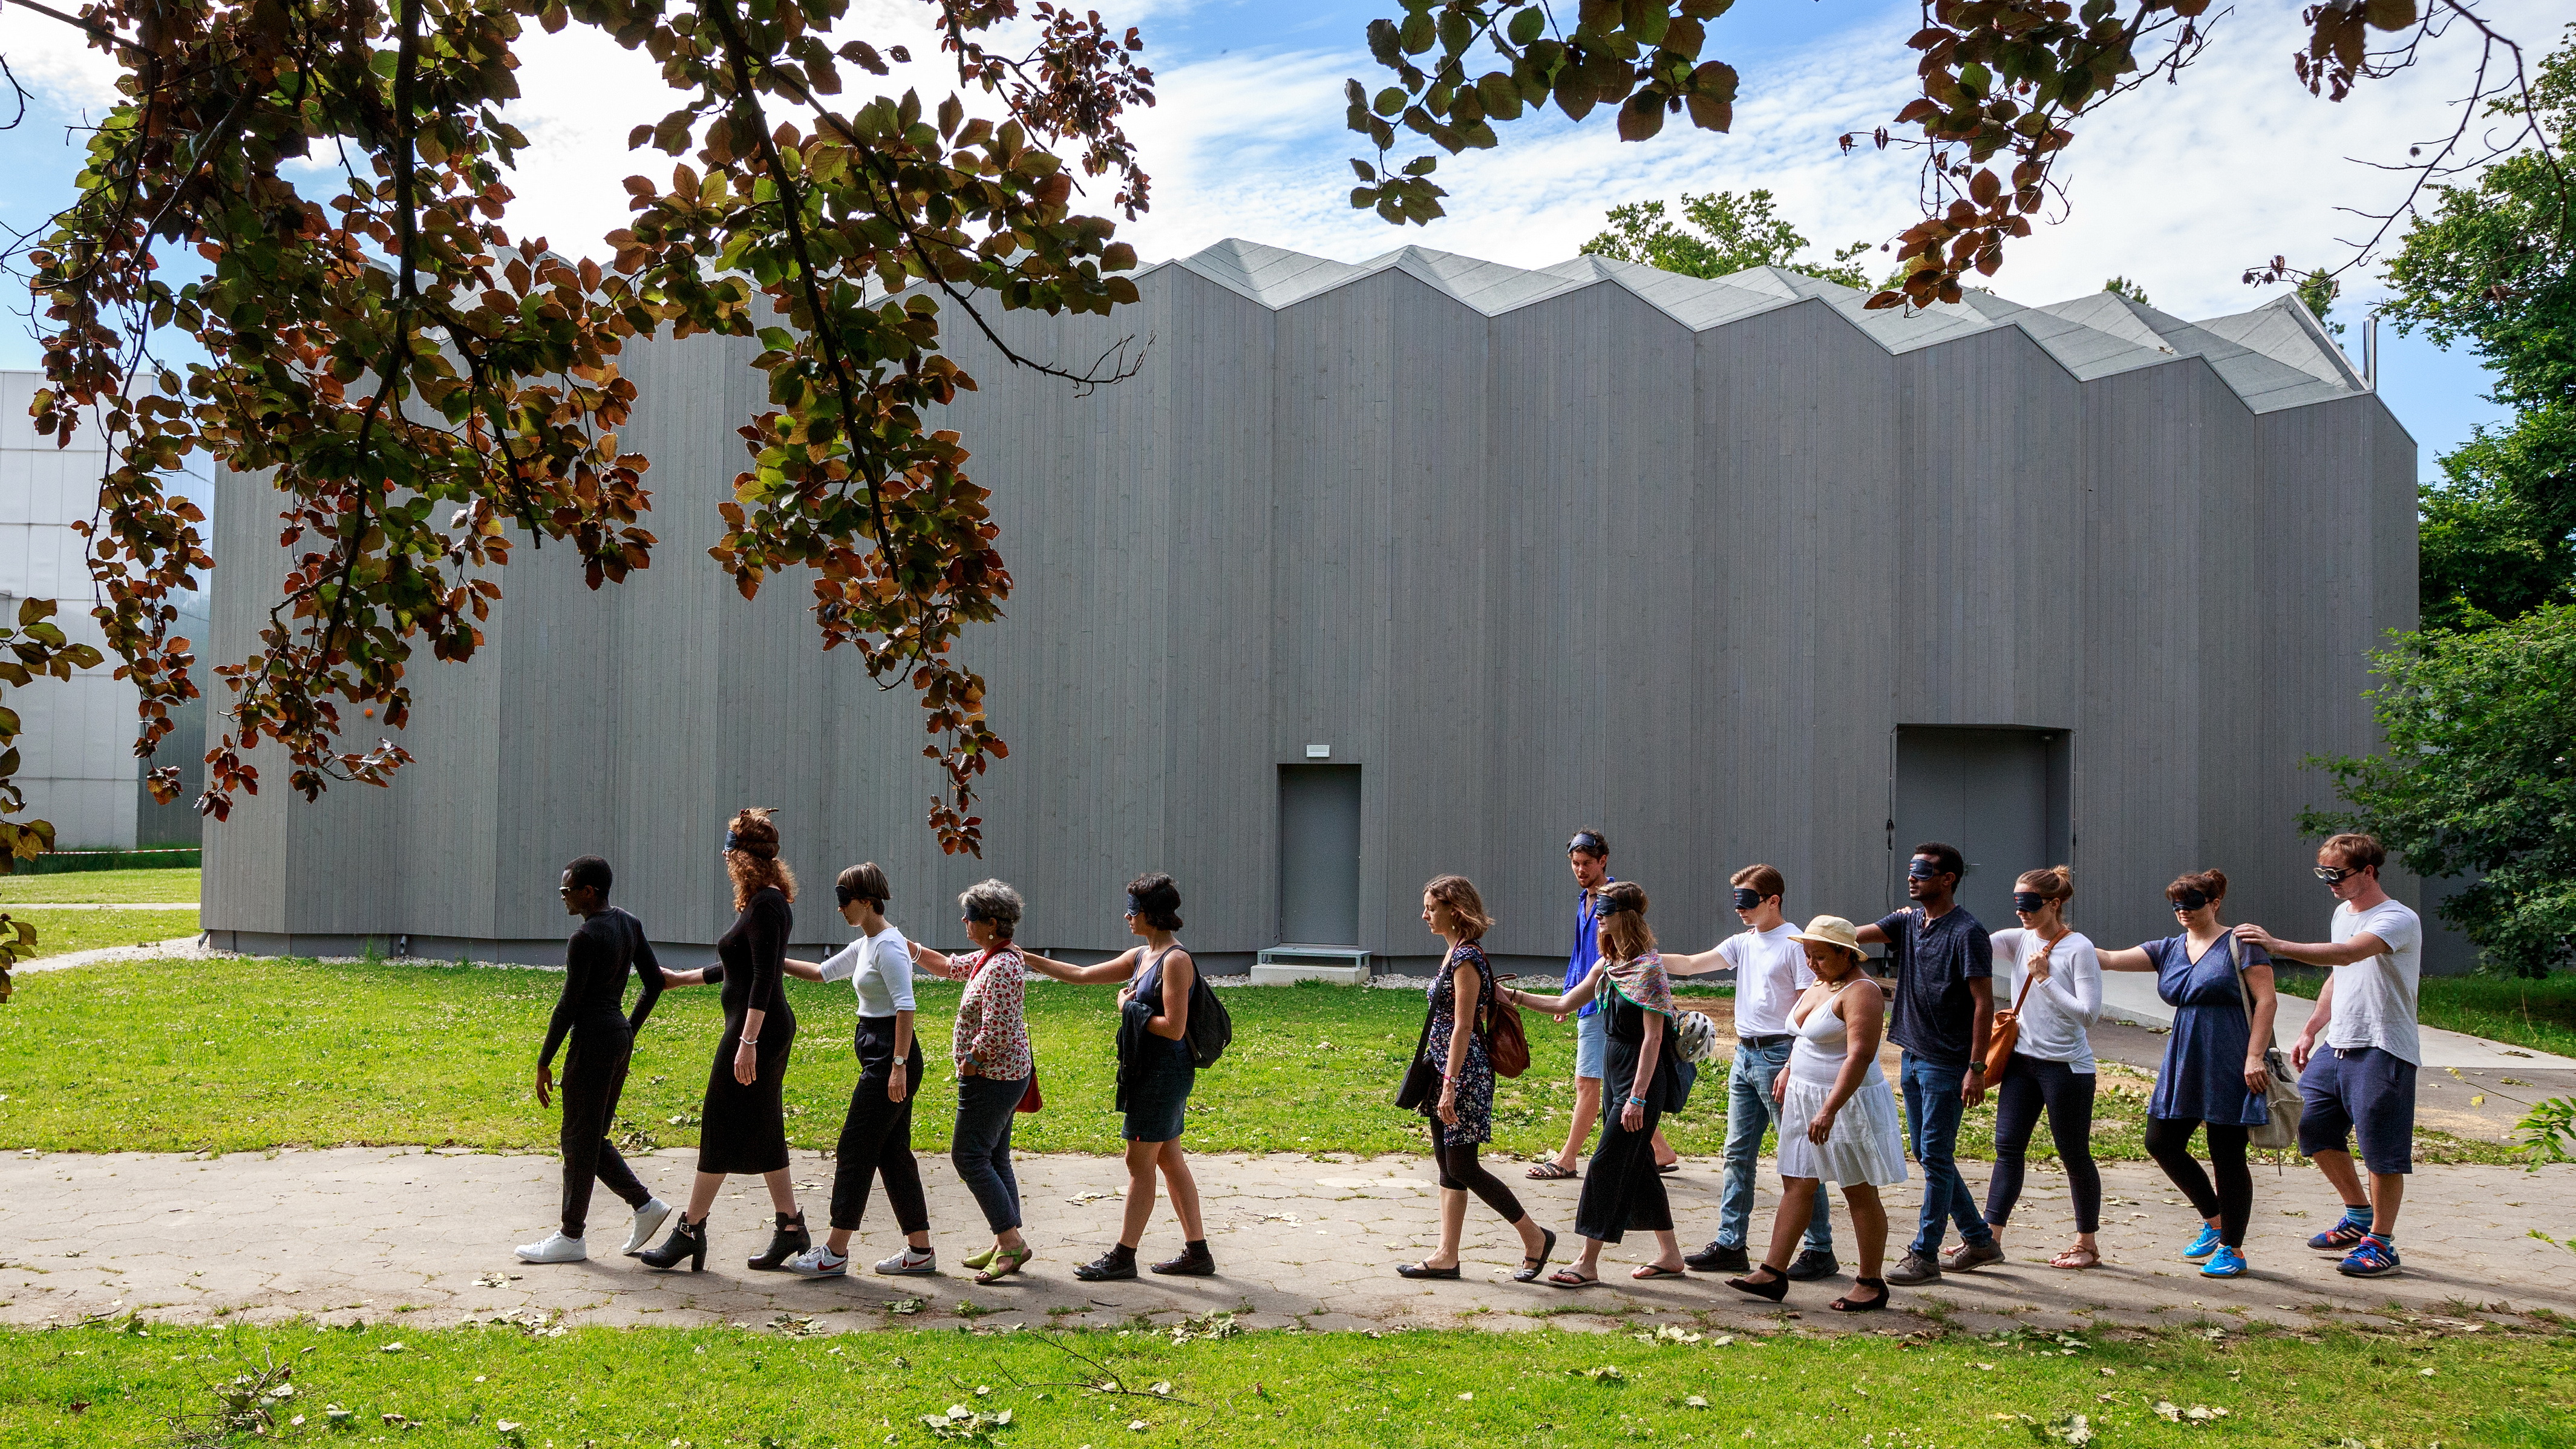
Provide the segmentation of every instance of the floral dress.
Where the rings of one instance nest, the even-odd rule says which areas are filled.
[[[1463,1070],[1456,1082],[1455,1106],[1458,1120],[1454,1125],[1439,1121],[1437,1094],[1420,1106],[1444,1146],[1489,1143],[1495,1077],[1490,1061],[1486,1036],[1481,1021],[1470,1036]],[[1470,1011],[1494,997],[1496,987],[1490,964],[1477,944],[1461,944],[1428,989],[1429,1027],[1423,1046],[1425,1060],[1436,1070],[1445,1070],[1456,1021],[1455,972],[1459,965],[1472,965],[1479,981],[1479,1000],[1468,1005]]]

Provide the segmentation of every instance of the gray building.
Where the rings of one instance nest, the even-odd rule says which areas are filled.
[[[13,820],[45,819],[56,827],[56,848],[67,851],[196,845],[200,822],[190,802],[202,787],[205,702],[196,700],[174,712],[179,727],[154,763],[177,763],[186,778],[186,795],[166,806],[153,803],[133,750],[140,728],[137,689],[116,677],[114,658],[63,681],[46,680],[8,693],[6,704],[21,716],[19,784],[27,805]],[[56,601],[54,620],[72,641],[105,649],[105,632],[89,613],[97,601],[83,540],[73,526],[93,515],[109,451],[95,428],[83,423],[67,448],[36,432],[29,408],[44,378],[34,371],[0,371],[0,622],[14,627],[21,601],[33,597]],[[203,643],[206,605],[193,596],[179,602],[182,618],[174,633]],[[203,479],[191,490],[203,497]]]
[[[420,661],[408,767],[389,791],[343,786],[310,806],[273,787],[210,833],[204,920],[220,945],[316,952],[405,937],[416,955],[552,958],[565,931],[553,887],[565,859],[602,852],[657,938],[702,949],[731,920],[717,850],[731,808],[779,805],[807,942],[846,939],[823,886],[847,862],[885,864],[898,921],[935,941],[959,938],[948,898],[989,873],[1028,893],[1027,943],[1081,954],[1121,948],[1122,884],[1150,868],[1181,878],[1190,943],[1219,970],[1283,942],[1359,947],[1400,968],[1429,955],[1417,889],[1441,871],[1476,878],[1501,922],[1489,946],[1506,964],[1544,971],[1571,942],[1568,832],[1603,827],[1666,941],[1696,949],[1732,929],[1726,878],[1755,860],[1787,872],[1790,912],[1872,917],[1900,899],[1904,853],[1935,836],[1967,850],[1969,907],[1999,926],[2016,871],[2071,859],[2081,927],[2122,944],[2171,930],[2160,889],[2179,870],[2218,865],[2236,882],[2231,915],[2313,933],[2327,911],[2294,817],[2328,792],[2304,756],[2371,749],[2364,650],[2416,619],[2415,444],[2297,302],[2190,324],[2107,292],[2035,309],[1984,294],[1925,312],[1866,312],[1852,290],[1770,269],[1705,282],[1591,257],[1532,271],[1408,248],[1357,266],[1231,241],[1141,275],[1142,302],[1109,318],[1005,317],[1014,344],[1079,367],[1124,335],[1147,344],[1139,375],[1088,395],[1009,367],[953,317],[947,335],[983,387],[948,410],[994,500],[1016,586],[1006,619],[965,644],[1011,752],[984,785],[985,860],[943,857],[920,819],[936,785],[909,692],[880,693],[846,654],[820,652],[797,578],[746,604],[704,556],[742,452],[732,429],[765,404],[752,341],[698,337],[629,351],[640,402],[626,441],[653,458],[655,566],[594,595],[552,550],[521,553],[483,654],[463,668]],[[244,653],[273,575],[234,564],[217,572],[214,658]],[[274,544],[255,483],[222,478],[221,558],[244,561]]]

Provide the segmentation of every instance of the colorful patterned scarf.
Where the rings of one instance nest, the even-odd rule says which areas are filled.
[[[1661,1015],[1670,1020],[1677,1018],[1669,978],[1658,952],[1649,951],[1634,960],[1604,963],[1610,987],[1639,1009]]]

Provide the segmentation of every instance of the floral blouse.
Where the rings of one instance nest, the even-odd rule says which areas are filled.
[[[1034,1058],[1024,1019],[1024,990],[1028,972],[1018,950],[1005,946],[981,956],[973,967],[954,1022],[952,1054],[959,1071],[999,1080],[1024,1079],[1034,1074]]]

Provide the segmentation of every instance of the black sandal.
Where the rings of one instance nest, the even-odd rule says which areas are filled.
[[[1726,1279],[1727,1286],[1750,1295],[1777,1303],[1784,1300],[1791,1280],[1773,1270],[1766,1264],[1758,1264],[1757,1271],[1772,1273],[1768,1279],[1756,1279],[1749,1275]]]
[[[1888,1306],[1889,1294],[1884,1278],[1872,1277],[1858,1277],[1853,1281],[1856,1288],[1876,1290],[1876,1296],[1866,1300],[1854,1299],[1848,1295],[1836,1298],[1828,1306],[1835,1311],[1847,1313],[1869,1312],[1883,1310]]]
[[[1552,1230],[1542,1228],[1543,1238],[1542,1252],[1533,1260],[1525,1257],[1522,1267],[1512,1274],[1513,1281],[1525,1283],[1534,1281],[1542,1274],[1551,1258],[1559,1238]]]
[[[1395,1270],[1400,1277],[1411,1279],[1455,1280],[1461,1277],[1461,1266],[1455,1265],[1445,1268],[1433,1268],[1424,1263],[1398,1264]]]

